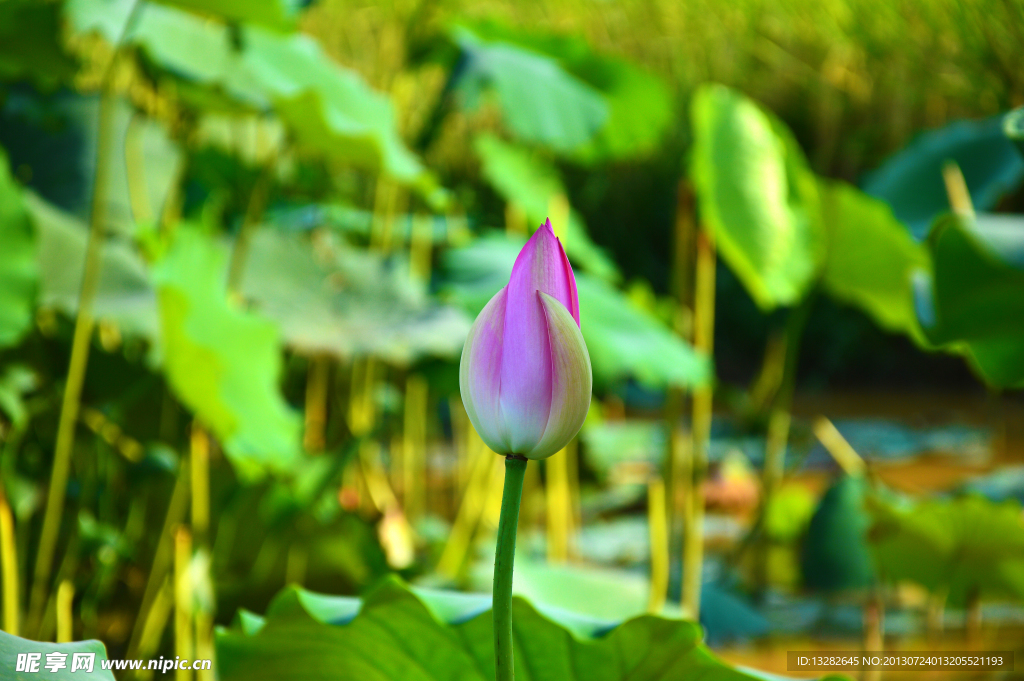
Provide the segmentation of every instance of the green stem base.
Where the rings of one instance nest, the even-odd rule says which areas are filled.
[[[496,549],[493,582],[493,622],[495,649],[495,681],[514,681],[514,673],[511,610],[513,569],[518,519],[527,459],[519,455],[507,455],[505,465],[505,475]]]

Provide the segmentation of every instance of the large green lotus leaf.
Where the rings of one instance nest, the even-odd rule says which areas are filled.
[[[229,302],[225,287],[226,255],[212,240],[190,225],[180,225],[166,254],[154,265],[152,274],[158,297],[164,372],[176,395],[217,435],[241,476],[252,480],[267,471],[288,472],[300,455],[299,420],[282,398],[277,384],[281,367],[279,332],[274,324],[260,315],[242,310]]]
[[[36,259],[37,243],[32,224],[23,199],[23,192],[11,175],[5,153],[0,148],[0,348],[16,344],[31,327],[39,277]]]
[[[65,52],[61,44],[60,19],[60,3],[40,2],[36,0],[4,0],[0,5],[0,82],[26,80],[50,89],[70,81],[78,65]]]
[[[297,3],[291,0],[263,0],[259,2],[253,2],[249,0],[157,0],[162,3],[197,12],[203,15],[213,15],[223,19],[258,24],[282,31],[293,30],[296,24]]]
[[[84,267],[88,227],[78,219],[58,209],[31,193],[25,193],[26,203],[36,230],[38,242],[39,306],[58,310],[70,316],[76,316]],[[131,243],[118,239],[106,239],[101,250],[100,274],[93,309],[96,318],[116,324],[122,332],[154,339],[158,336],[159,324],[156,309],[156,300],[146,265]]]
[[[278,325],[284,342],[294,349],[307,352],[327,352],[344,357],[360,354],[374,354],[398,363],[408,362],[426,354],[448,357],[459,353],[471,320],[461,310],[437,304],[409,274],[408,264],[390,261],[340,243],[322,243],[318,251],[304,235],[282,233],[265,227],[254,232],[243,277],[243,293],[260,311]],[[100,281],[94,304],[96,317],[114,323],[125,334],[140,336],[159,345],[160,337],[156,295],[148,268],[131,242],[110,237],[102,248]],[[73,316],[77,312],[88,226],[28,192],[25,196],[38,236],[39,304]]]
[[[479,22],[467,28],[479,39],[490,43],[509,44],[555,60],[558,66],[599,93],[607,105],[608,115],[592,139],[569,152],[569,158],[587,163],[629,158],[655,151],[673,119],[674,105],[670,91],[661,79],[623,60],[594,53],[583,38],[565,35],[548,35],[535,31],[521,32],[494,22]]]
[[[250,621],[249,627],[217,632],[218,677],[224,681],[247,679],[281,680],[356,679],[371,681],[485,681],[494,678],[492,621],[489,609],[481,610],[478,598],[438,593],[420,597],[392,577],[366,595],[357,614],[349,601],[304,598],[302,591],[291,586],[275,600],[262,624]],[[534,681],[577,679],[600,681],[699,678],[711,681],[752,678],[720,661],[700,642],[700,628],[692,623],[644,615],[625,622],[598,636],[580,636],[517,596],[513,601],[514,666],[519,676]]]
[[[888,205],[845,183],[820,181],[822,215],[828,235],[828,249],[821,282],[833,297],[861,308],[884,329],[904,333],[919,342],[923,342],[915,310],[914,279],[930,271],[930,257],[926,249],[912,238],[904,226],[894,216]]]
[[[711,379],[711,365],[707,357],[698,353],[656,317],[632,304],[623,294],[605,282],[591,277],[579,276],[577,280],[581,320],[586,320],[583,331],[593,365],[600,368],[605,381],[633,378],[650,387],[661,388],[668,386],[691,387],[702,385]]]
[[[513,584],[513,593],[541,607],[577,614],[601,622],[610,623],[624,620],[647,613],[650,583],[645,573],[596,566],[551,564],[531,559],[524,555],[517,555],[515,562],[515,578]],[[471,576],[473,588],[484,591],[491,587],[493,572],[493,552],[488,552],[483,559],[474,565]],[[683,615],[677,603],[666,603],[659,614],[680,619]]]
[[[949,201],[941,170],[947,161],[955,161],[962,171],[975,208],[981,211],[992,210],[1003,195],[1017,187],[1024,178],[1024,161],[1004,134],[1002,116],[978,121],[957,121],[940,129],[923,133],[909,145],[885,161],[879,169],[864,178],[862,188],[868,193],[890,204],[897,218],[907,224],[916,237],[923,238],[934,219],[949,209]]]
[[[234,28],[168,6],[148,4],[142,8],[126,41],[140,48],[149,61],[165,73],[223,95],[237,105],[256,110],[272,109],[285,123],[299,145],[307,152],[322,155],[341,163],[379,167],[397,180],[418,186],[433,195],[437,185],[399,137],[393,108],[388,98],[371,90],[358,74],[333,62],[310,37],[297,33],[281,33],[256,25],[242,24]],[[65,11],[75,32],[98,31],[109,40],[118,39],[131,4],[121,0],[68,0]]]
[[[581,329],[590,354],[595,380],[606,384],[631,377],[652,388],[664,387],[668,385],[691,386],[702,384],[711,377],[710,362],[650,313],[632,304],[624,294],[599,279],[578,273],[576,279],[580,307]],[[508,282],[515,260],[524,240],[500,234],[492,234],[478,239],[467,246],[447,251],[444,257],[447,291],[473,315],[478,314],[490,298]]]
[[[865,588],[873,583],[875,574],[867,542],[867,532],[871,521],[865,507],[866,481],[859,477],[843,476],[825,494],[811,518],[802,548],[801,569],[805,585],[811,588],[828,592],[837,592]]]
[[[764,310],[799,302],[812,284],[824,257],[824,239],[818,217],[816,181],[795,141],[785,127],[747,98],[723,86],[711,85],[699,89],[692,102],[694,141],[692,153],[692,173],[703,224],[716,238],[721,255],[742,282],[756,303]]]
[[[0,631],[0,657],[4,665],[4,678],[13,681],[30,681],[41,677],[58,681],[114,681],[113,672],[102,668],[107,659],[106,649],[102,642],[95,640],[61,643],[43,642],[25,639]],[[40,653],[37,671],[32,672],[26,671],[15,671],[18,655]],[[93,654],[92,672],[87,672],[84,668],[71,671],[75,654]],[[65,656],[62,660],[65,666],[51,672],[46,666],[48,660],[47,654],[58,653]],[[59,663],[61,658],[54,660]]]
[[[28,94],[22,89],[8,101],[16,113],[6,120],[3,133],[12,163],[30,178],[26,185],[47,201],[85,221],[91,218],[92,192],[96,182],[97,134],[101,97],[63,90],[53,95]],[[138,113],[126,98],[114,98],[109,109],[111,134],[107,142],[107,151],[115,161],[106,167],[104,205],[105,221],[108,231],[120,235],[131,235],[136,223],[151,221],[163,211],[168,196],[180,180],[180,170],[184,155],[161,123]]]
[[[460,351],[472,321],[461,309],[438,304],[428,295],[425,285],[410,277],[408,263],[401,259],[385,259],[379,255],[351,247],[339,239],[319,238],[314,245],[303,235],[286,233],[273,229],[260,229],[253,234],[241,290],[261,311],[276,322],[289,346],[306,353],[326,352],[347,358],[357,355],[371,354],[404,365],[424,355],[455,357]]]
[[[954,606],[962,606],[973,596],[1024,599],[1024,524],[1020,502],[1011,500],[996,504],[977,495],[931,501],[916,503],[892,503],[876,502],[868,504],[874,521],[868,536],[881,576],[894,581],[911,580],[932,591],[947,591],[948,602]]]
[[[557,195],[565,196],[566,192],[557,170],[538,155],[527,150],[504,142],[492,135],[486,134],[476,138],[475,148],[481,159],[483,177],[507,201],[516,205],[524,212],[531,230],[536,230],[550,215],[550,201]],[[581,217],[576,211],[570,210],[568,225],[554,225],[556,231],[562,238],[567,255],[581,267],[599,277],[613,279],[618,277],[617,269],[609,257],[591,241]]]
[[[934,274],[929,287],[919,287],[918,311],[923,331],[931,343],[967,353],[974,369],[993,386],[1012,387],[1024,384],[1024,282],[1024,221],[1020,217],[982,214],[972,220],[948,215],[936,222],[928,241],[933,261]]]
[[[478,106],[485,92],[493,92],[497,97],[504,121],[517,138],[525,142],[542,144],[554,150],[568,153],[591,141],[608,119],[608,106],[600,92],[565,70],[555,59],[506,41],[487,40],[465,26],[453,28],[453,38],[462,51],[462,60],[455,75],[455,84],[466,107],[472,110]]]

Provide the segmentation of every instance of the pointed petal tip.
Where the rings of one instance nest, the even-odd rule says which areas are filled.
[[[554,235],[553,227],[552,226],[550,220],[550,218],[546,218],[545,223],[540,228],[545,229],[553,235]]]

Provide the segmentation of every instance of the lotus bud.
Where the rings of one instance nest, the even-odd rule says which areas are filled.
[[[483,441],[498,455],[518,454],[530,459],[543,459],[562,449],[578,432],[589,410],[592,388],[592,374],[589,354],[580,330],[579,308],[574,273],[549,220],[536,231],[518,255],[508,284],[489,301],[472,325],[463,350],[460,368],[460,387],[467,414]]]

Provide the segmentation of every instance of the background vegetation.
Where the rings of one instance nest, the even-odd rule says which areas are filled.
[[[504,282],[524,238],[549,216],[576,269],[584,333],[595,368],[595,405],[577,442],[527,474],[516,575],[524,657],[557,679],[564,650],[543,647],[572,631],[588,665],[576,673],[633,668],[635,678],[664,678],[705,665],[720,677],[738,674],[698,643],[697,619],[715,648],[753,639],[788,643],[814,634],[869,646],[993,642],[1020,647],[1007,613],[1024,595],[1020,405],[1016,390],[1024,381],[1021,129],[1024,80],[1017,65],[1024,28],[1021,2],[639,2],[317,3],[165,0],[0,0],[0,518],[3,630],[38,641],[102,640],[110,657],[216,657],[221,678],[278,678],[327,658],[343,678],[407,678],[426,663],[444,671],[429,678],[488,678],[487,601],[434,588],[487,591],[502,468],[470,427],[458,395],[458,355],[471,319]],[[725,646],[725,658],[784,670],[772,654],[752,660]],[[616,636],[631,642],[636,658],[611,658]],[[398,652],[411,638],[450,644]]]

